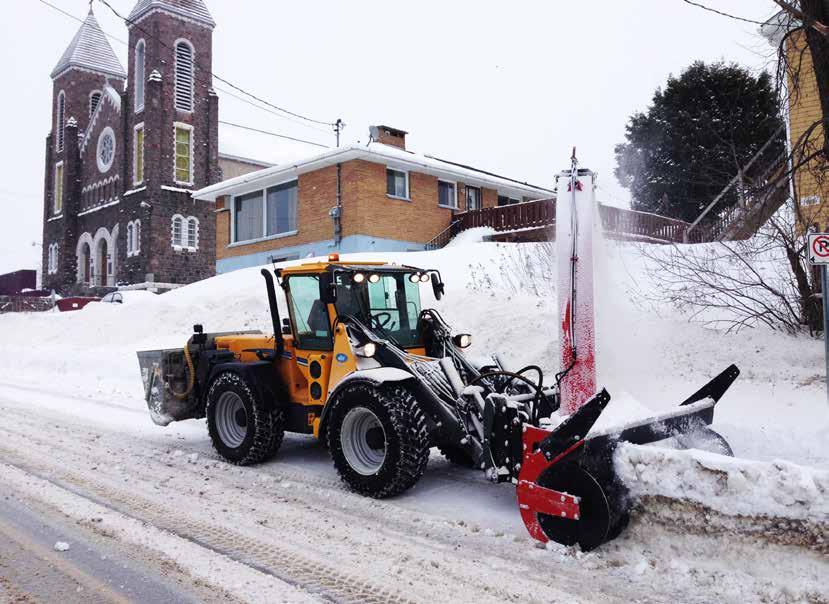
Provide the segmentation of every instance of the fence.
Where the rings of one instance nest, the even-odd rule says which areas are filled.
[[[499,239],[508,237],[519,240],[533,232],[542,229],[546,230],[555,226],[555,199],[542,199],[503,206],[473,210],[456,214],[453,222],[426,245],[426,249],[437,249],[443,247],[459,232],[475,227],[491,227],[497,232],[494,238]],[[599,213],[606,236],[615,239],[661,243],[681,243],[690,224],[680,220],[665,217],[654,214],[599,204]]]
[[[53,308],[53,302],[51,298],[47,298],[26,296],[0,296],[0,314],[15,312],[41,312],[49,310]]]

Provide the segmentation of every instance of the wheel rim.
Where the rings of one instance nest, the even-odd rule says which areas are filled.
[[[371,411],[364,407],[353,407],[346,415],[343,421],[340,437],[343,453],[350,467],[360,474],[366,476],[374,475],[381,469],[386,457],[387,444],[385,432],[379,418]]]
[[[236,448],[242,444],[247,434],[247,414],[241,397],[234,392],[226,392],[221,394],[216,404],[215,423],[219,438],[227,447]]]

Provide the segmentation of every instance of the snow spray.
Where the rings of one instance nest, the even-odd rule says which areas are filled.
[[[593,221],[595,200],[594,175],[590,170],[578,168],[574,150],[571,170],[563,171],[558,177],[558,193],[556,203],[556,245],[558,268],[558,282],[560,361],[560,372],[557,377],[560,381],[561,411],[566,414],[571,414],[592,397],[596,390],[593,265]]]

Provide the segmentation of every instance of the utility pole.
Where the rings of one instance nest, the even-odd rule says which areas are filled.
[[[334,129],[336,137],[336,147],[340,147],[340,133],[345,128],[345,124],[342,120],[338,118],[334,125]]]

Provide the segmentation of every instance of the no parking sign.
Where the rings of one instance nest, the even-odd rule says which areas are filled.
[[[808,235],[808,252],[809,262],[814,265],[829,265],[829,233],[817,233]]]

